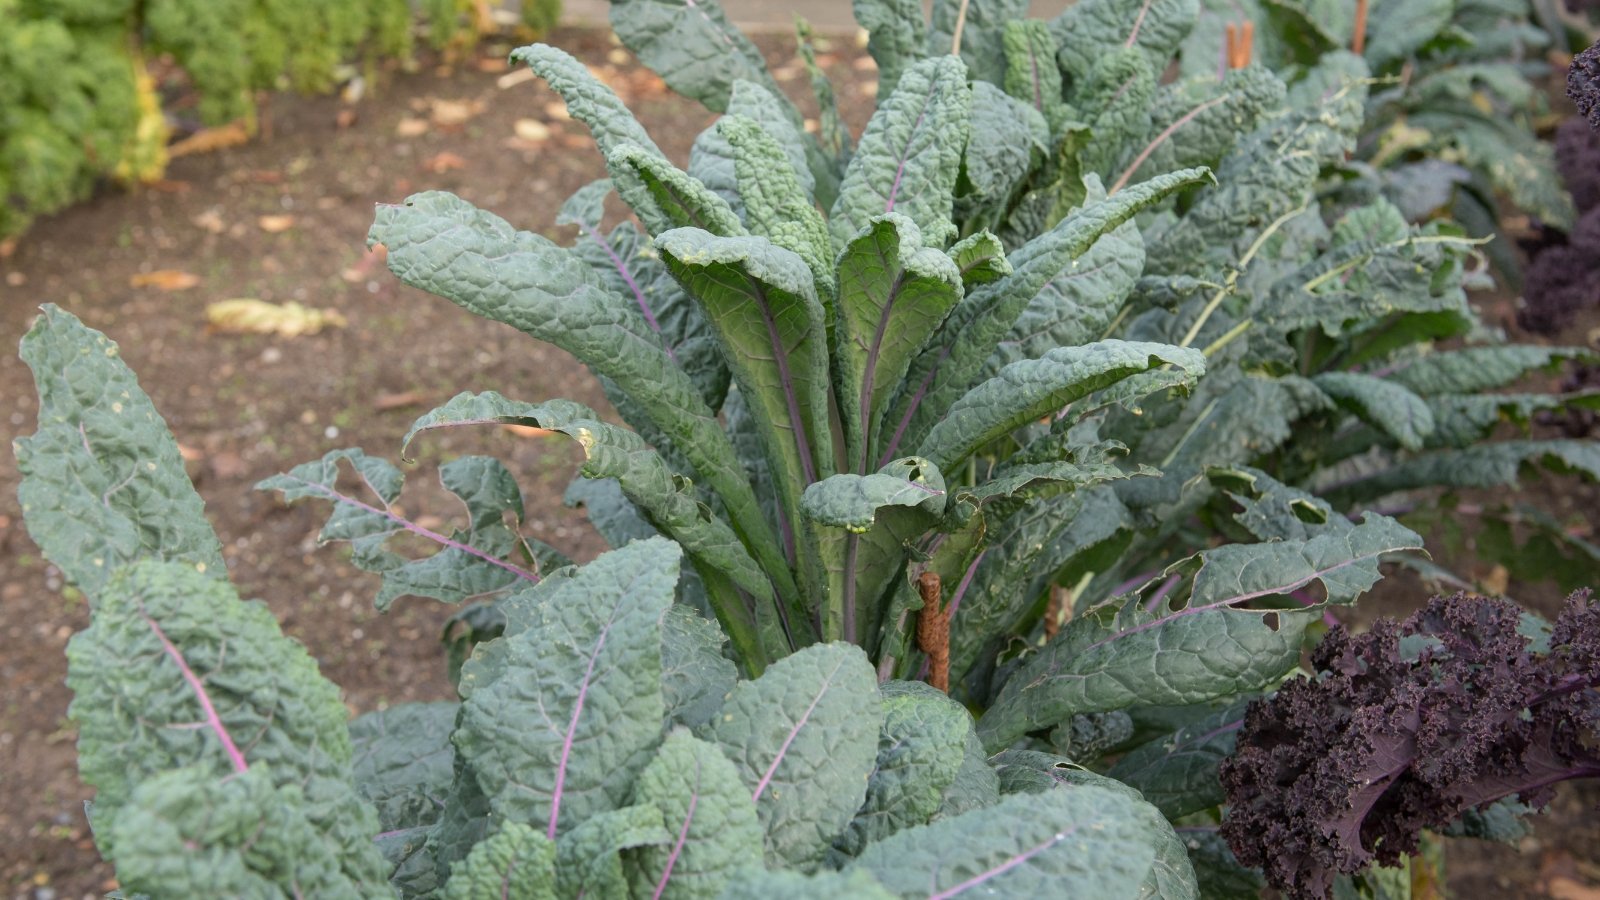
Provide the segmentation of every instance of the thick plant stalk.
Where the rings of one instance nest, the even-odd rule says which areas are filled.
[[[929,658],[928,684],[944,693],[949,693],[950,647],[950,613],[940,605],[940,577],[934,572],[925,572],[918,578],[918,590],[924,603],[917,620],[917,645]]]
[[[1359,56],[1364,53],[1365,35],[1367,26],[1368,6],[1368,0],[1356,0],[1356,6],[1352,42],[1352,51]]]

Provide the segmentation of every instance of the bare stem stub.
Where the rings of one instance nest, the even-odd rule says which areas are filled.
[[[918,578],[918,590],[924,603],[917,620],[917,645],[929,658],[928,684],[944,693],[949,693],[950,641],[950,617],[941,604],[940,593],[940,577],[934,572],[925,572]]]

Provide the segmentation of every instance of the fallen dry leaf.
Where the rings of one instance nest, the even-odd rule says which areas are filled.
[[[503,57],[484,57],[478,59],[475,64],[478,71],[486,73],[497,73],[506,72],[509,67],[509,63],[507,59]]]
[[[242,144],[249,140],[250,133],[244,121],[240,120],[221,126],[203,129],[168,146],[167,153],[169,158],[177,158],[183,156],[213,151]]]
[[[0,240],[0,259],[6,259],[13,255],[18,244],[17,238],[12,237],[4,240]]]
[[[196,462],[200,460],[204,457],[204,453],[199,449],[182,443],[178,443],[178,448],[181,458],[187,462]]]
[[[276,214],[274,215],[263,215],[258,218],[258,226],[264,231],[271,233],[280,233],[293,227],[295,223],[295,217],[287,214]]]
[[[191,218],[192,224],[212,234],[221,234],[227,230],[227,226],[221,216],[219,208],[213,207]]]
[[[1496,563],[1491,569],[1480,581],[1484,591],[1492,596],[1504,596],[1509,586],[1509,572],[1505,566]]]
[[[137,288],[152,287],[165,292],[185,290],[192,288],[200,283],[200,277],[191,273],[173,269],[162,269],[146,273],[136,274],[130,278],[130,286]]]
[[[430,120],[435,127],[447,128],[459,126],[481,113],[485,108],[485,103],[478,100],[451,100],[434,98],[430,100]]]
[[[514,132],[517,137],[525,141],[534,142],[542,142],[549,139],[552,133],[550,127],[536,119],[523,118],[517,120],[514,124]]]
[[[397,122],[396,132],[399,137],[416,137],[428,132],[430,128],[428,121],[423,119],[411,117],[404,117]]]
[[[212,330],[225,333],[244,333],[275,334],[286,338],[319,333],[324,327],[343,327],[348,323],[337,310],[310,308],[295,302],[288,302],[281,305],[252,298],[239,298],[207,304],[206,317]]]
[[[613,48],[607,52],[607,61],[615,65],[622,66],[627,65],[631,60],[631,56],[625,49],[619,48]]]
[[[400,393],[390,393],[380,394],[374,401],[373,406],[376,411],[386,411],[413,406],[425,405],[431,402],[431,394],[423,391],[408,391]]]
[[[423,162],[422,167],[426,171],[437,174],[465,168],[467,164],[465,159],[454,153],[446,151],[434,155]]]
[[[520,437],[544,437],[553,434],[551,430],[537,427],[513,424],[502,424],[502,429]]]
[[[496,83],[498,88],[504,90],[526,82],[536,80],[537,74],[530,68],[519,68],[501,76]]]
[[[344,129],[351,127],[358,120],[358,112],[354,109],[346,108],[341,110],[336,114],[335,123],[337,128]]]
[[[558,121],[569,121],[571,117],[570,113],[564,101],[556,101],[544,105],[544,112],[551,120]]]

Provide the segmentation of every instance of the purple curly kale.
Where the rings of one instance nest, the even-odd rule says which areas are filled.
[[[1546,804],[1559,781],[1600,776],[1600,751],[1594,746],[1600,712],[1600,608],[1585,590],[1572,595],[1550,634],[1549,650],[1535,649],[1519,628],[1522,613],[1509,602],[1455,595],[1436,599],[1401,625],[1384,619],[1356,638],[1336,628],[1312,654],[1319,677],[1289,682],[1271,699],[1251,704],[1233,756],[1222,764],[1221,777],[1232,808],[1220,831],[1242,864],[1263,869],[1270,883],[1292,898],[1327,898],[1338,873],[1353,873],[1373,863],[1393,864],[1416,851],[1421,830],[1444,828],[1464,813],[1513,795],[1534,808]]]
[[[1600,205],[1585,213],[1568,237],[1568,243],[1546,247],[1534,259],[1524,274],[1523,303],[1517,314],[1518,325],[1530,331],[1545,334],[1557,333],[1570,324],[1580,311],[1600,305]]]
[[[1574,117],[1564,120],[1557,130],[1554,143],[1557,168],[1573,199],[1575,207],[1581,213],[1600,205],[1600,135],[1580,118]]]
[[[1567,93],[1577,105],[1581,114],[1586,117],[1593,128],[1600,129],[1600,41],[1575,56],[1568,73]]]

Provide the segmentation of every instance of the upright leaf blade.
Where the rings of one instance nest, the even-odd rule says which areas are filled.
[[[892,94],[904,69],[925,57],[924,32],[926,27],[922,6],[914,0],[852,0],[854,17],[859,26],[868,33],[868,51],[877,65],[879,74],[878,89],[882,97]]]
[[[744,205],[745,221],[751,233],[767,238],[778,246],[796,253],[808,264],[822,298],[831,296],[834,290],[833,254],[826,223],[792,168],[787,164],[783,146],[754,120],[738,115],[727,115],[716,126],[727,142],[732,156],[740,196]]]
[[[734,763],[756,807],[764,830],[768,864],[810,869],[818,864],[834,836],[845,828],[864,799],[867,779],[874,763],[882,714],[874,671],[859,647],[835,643],[809,646],[774,664],[759,679],[739,683],[706,734]]]
[[[147,556],[185,562],[218,578],[226,578],[220,544],[206,520],[201,499],[190,484],[174,438],[127,366],[121,361],[117,345],[55,305],[47,305],[22,342],[21,356],[33,371],[40,398],[37,432],[13,442],[20,473],[19,499],[30,536],[50,560],[95,603],[113,571]]]
[[[924,246],[915,224],[903,216],[893,213],[871,219],[866,229],[847,244],[838,261],[839,283],[833,357],[837,362],[837,398],[846,437],[846,462],[858,474],[869,472],[889,403],[917,354],[962,295],[961,275],[954,262],[940,251]]]
[[[742,396],[754,414],[789,522],[799,522],[799,490],[832,472],[833,457],[828,416],[828,364],[824,315],[808,268],[799,257],[760,238],[719,238],[697,229],[678,229],[661,235],[656,243],[673,274],[701,304],[718,335]]]
[[[758,83],[787,106],[787,101],[767,69],[760,51],[729,21],[717,0],[612,0],[609,19],[619,39],[676,92],[699,101],[714,112],[725,112],[735,84],[741,80]],[[794,119],[799,114],[788,109]]]
[[[1099,201],[1089,203],[1011,256],[1012,274],[972,291],[951,313],[928,346],[912,364],[905,383],[890,410],[887,428],[890,432],[879,458],[891,458],[918,444],[955,401],[968,391],[994,347],[1034,298],[1051,290],[1054,280],[1071,273],[1074,262],[1104,236],[1147,207],[1183,187],[1210,177],[1206,169],[1192,169],[1160,176]]]
[[[964,65],[955,57],[943,56],[918,62],[905,71],[895,90],[875,112],[847,169],[829,221],[835,245],[842,247],[875,216],[900,211],[915,223],[929,246],[942,247],[956,236],[951,205],[965,139],[971,99]]]

